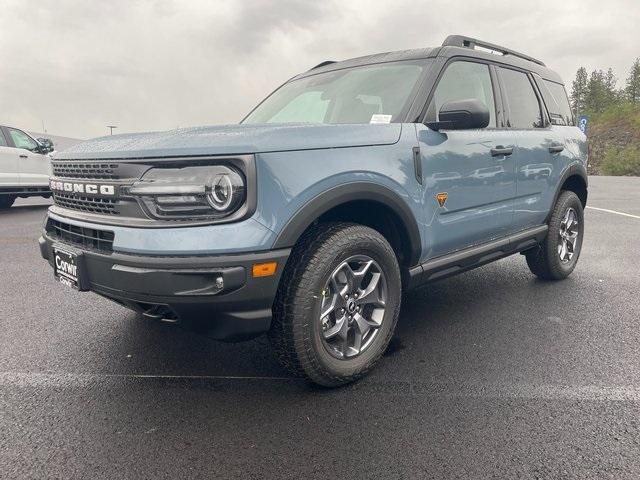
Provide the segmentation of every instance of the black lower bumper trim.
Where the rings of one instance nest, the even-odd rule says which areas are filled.
[[[290,253],[290,248],[265,252],[211,256],[175,256],[167,257],[132,255],[114,252],[110,254],[81,250],[87,277],[88,289],[127,307],[142,312],[166,312],[165,316],[172,314],[181,321],[207,331],[210,336],[223,340],[236,340],[251,337],[267,331],[270,326],[273,303],[282,271]],[[276,261],[278,265],[275,276],[255,278],[251,275],[253,263]],[[42,256],[53,266],[52,248],[57,241],[45,234],[39,241]]]

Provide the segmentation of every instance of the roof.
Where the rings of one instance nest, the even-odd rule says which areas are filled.
[[[300,78],[318,73],[348,68],[381,63],[408,60],[413,60],[434,57],[434,53],[439,48],[422,48],[420,49],[415,49],[398,51],[381,53],[370,55],[334,62],[323,62],[309,71],[304,72],[293,78]]]
[[[334,62],[329,61],[321,63],[310,70],[300,74],[293,78],[301,78],[319,73],[366,65],[398,61],[413,60],[440,57],[449,58],[455,56],[462,56],[485,59],[497,63],[524,69],[540,75],[542,78],[556,82],[563,83],[561,77],[555,72],[547,67],[541,61],[529,56],[504,47],[461,35],[451,35],[445,39],[442,46],[381,53]]]

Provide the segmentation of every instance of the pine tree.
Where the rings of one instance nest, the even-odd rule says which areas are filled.
[[[585,109],[591,113],[598,113],[603,111],[611,102],[611,92],[608,86],[607,79],[607,75],[601,70],[594,70],[590,76],[587,85],[587,92],[585,96]]]
[[[585,111],[586,105],[585,103],[587,91],[588,77],[586,69],[584,67],[580,67],[576,73],[576,77],[572,84],[571,103],[572,109],[577,115]]]
[[[624,91],[626,99],[634,103],[640,103],[640,57],[634,61],[632,66],[630,74],[626,82],[626,86]]]
[[[619,95],[616,89],[617,79],[613,71],[610,67],[607,72],[604,76],[604,84],[606,91],[607,107],[617,102]]]

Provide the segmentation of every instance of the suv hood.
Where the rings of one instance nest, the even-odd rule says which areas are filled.
[[[261,125],[229,125],[180,129],[168,131],[117,135],[101,137],[83,142],[56,154],[55,159],[100,159],[166,157],[204,155],[223,155],[318,149],[393,144],[398,141],[401,133],[401,124],[347,124],[337,125],[315,124],[263,124]]]

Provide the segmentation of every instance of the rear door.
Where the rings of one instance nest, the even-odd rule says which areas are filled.
[[[9,143],[5,135],[2,127],[0,127],[0,190],[4,187],[13,187],[19,185],[18,156],[15,149],[9,146]]]
[[[425,182],[425,197],[423,201],[427,219],[428,243],[423,260],[435,257],[504,236],[511,230],[515,192],[515,166],[511,155],[514,145],[513,133],[503,126],[500,96],[492,65],[471,59],[461,58],[450,61],[442,72],[429,101],[425,122],[437,121],[438,112],[444,103],[457,100],[476,99],[484,103],[490,111],[490,122],[488,128],[469,130],[446,130],[434,131],[421,124],[416,124]]]
[[[20,178],[20,184],[23,186],[39,186],[48,185],[48,181],[51,171],[50,159],[49,155],[39,153],[39,144],[29,135],[25,132],[15,128],[7,127],[6,130],[12,142],[16,148]]]
[[[550,150],[557,142],[530,73],[507,67],[499,67],[498,70],[507,125],[514,134],[516,145],[513,155],[517,174],[517,197],[514,203],[514,227],[520,230],[543,224],[549,211],[548,198],[554,196],[548,192],[555,187],[554,179],[557,175],[558,163],[557,158]]]
[[[555,190],[559,184],[562,175],[569,164],[574,163],[586,155],[585,136],[576,125],[575,118],[571,109],[566,91],[562,84],[542,78],[534,74],[533,76],[544,103],[550,120],[549,135],[545,138],[546,142],[548,161],[553,165],[551,180],[547,185],[536,186],[545,194],[540,201],[540,209],[544,212],[550,211],[555,197]],[[530,174],[528,178],[523,177],[518,181],[523,190],[531,189],[536,179]]]

